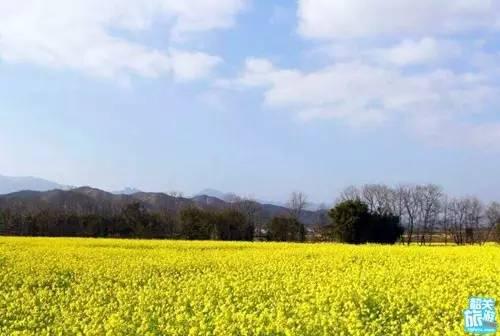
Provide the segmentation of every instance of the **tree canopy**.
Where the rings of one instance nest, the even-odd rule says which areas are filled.
[[[358,199],[353,200],[347,200],[340,203],[330,210],[329,215],[332,219],[332,223],[327,230],[327,234],[336,239],[346,243],[358,244],[369,243],[380,243],[393,244],[398,240],[404,231],[403,227],[401,226],[399,217],[388,213],[377,213],[370,211],[367,204]]]

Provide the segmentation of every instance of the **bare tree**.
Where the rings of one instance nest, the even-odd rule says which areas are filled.
[[[425,246],[427,234],[429,237],[429,242],[432,242],[432,238],[436,224],[438,220],[441,209],[441,203],[443,195],[442,188],[436,185],[430,184],[428,185],[416,187],[417,200],[419,204],[420,218],[419,228],[420,234],[420,243]]]
[[[466,228],[467,231],[465,235],[469,237],[468,242],[470,243],[474,243],[478,239],[479,243],[481,240],[479,236],[481,229],[482,216],[484,207],[481,201],[475,197],[467,197],[468,206],[468,210]]]
[[[462,198],[460,199],[453,199],[449,204],[450,225],[450,229],[455,243],[461,245],[466,243],[466,234],[465,230],[467,226],[468,218],[470,211],[470,201],[466,198]]]
[[[369,211],[373,212],[377,211],[378,203],[377,190],[376,192],[377,186],[375,185],[363,185],[360,190],[361,198],[361,199],[368,207]]]
[[[400,195],[403,213],[407,220],[407,244],[410,245],[412,241],[416,223],[418,222],[418,217],[420,208],[419,203],[419,197],[418,192],[416,187],[407,185],[398,187],[398,192]]]
[[[448,236],[450,232],[450,224],[449,211],[450,207],[449,200],[447,196],[444,196],[442,200],[441,209],[441,218],[439,222],[444,236],[444,242],[446,246],[448,242]]]
[[[337,202],[342,202],[350,200],[357,200],[361,199],[361,192],[357,187],[353,186],[349,186],[341,192],[338,198]]]
[[[392,198],[393,194],[393,190],[389,187],[385,185],[377,184],[367,184],[362,187],[360,193],[362,201],[368,205],[370,211],[373,212],[382,214],[393,213],[391,207]]]
[[[486,219],[487,231],[485,236],[483,240],[483,243],[489,240],[491,233],[496,226],[496,225],[500,223],[500,203],[494,202],[492,202],[488,207],[486,210],[485,215]]]
[[[307,197],[303,192],[299,192],[295,191],[291,195],[289,200],[287,204],[287,206],[290,210],[290,215],[297,220],[300,220],[302,214],[306,207],[308,203],[307,201]]]

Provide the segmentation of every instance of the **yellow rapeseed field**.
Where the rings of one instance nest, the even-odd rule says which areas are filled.
[[[0,238],[0,335],[384,335],[463,335],[463,310],[467,307],[469,295],[500,298],[500,247],[494,245],[469,247],[352,246],[333,244],[297,244],[106,240],[99,239]]]

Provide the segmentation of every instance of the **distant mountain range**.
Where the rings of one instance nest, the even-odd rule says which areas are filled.
[[[238,198],[237,194],[231,193],[227,193],[219,191],[219,190],[209,188],[201,191],[194,196],[203,196],[203,195],[207,196],[214,197],[227,202],[231,202]]]
[[[57,189],[66,190],[71,187],[58,184],[58,183],[39,178],[33,177],[13,177],[0,175],[0,194],[7,194],[19,191],[27,190],[36,191],[45,191]]]
[[[227,202],[232,202],[236,199],[238,199],[238,195],[234,193],[230,193],[224,192],[214,189],[209,188],[201,191],[194,196],[204,195],[218,198]],[[259,199],[255,199],[256,202],[263,204],[268,204],[277,206],[282,207],[287,207],[286,202],[267,201]],[[307,209],[313,211],[319,210],[322,206],[322,204],[312,203],[307,203]]]
[[[193,205],[207,209],[216,209],[220,210],[231,207],[237,196],[232,193],[224,193],[214,189],[206,189],[190,198],[173,196],[162,193],[153,193],[143,192],[134,188],[126,188],[120,191],[110,192],[90,187],[74,188],[43,179],[32,177],[10,177],[0,175],[0,209],[26,209],[32,211],[44,209],[63,209],[67,211],[74,211],[80,213],[117,213],[126,205],[132,202],[141,202],[148,210],[155,211],[175,210],[186,206]],[[285,206],[259,201],[251,201],[257,206],[260,217],[264,220],[268,220],[274,216],[285,215],[290,212]],[[314,223],[318,215],[318,211],[308,211],[303,212],[301,220],[306,224]]]
[[[46,210],[61,210],[83,214],[118,214],[128,203],[139,202],[147,209],[153,212],[170,211],[178,210],[188,206],[195,206],[205,209],[222,210],[235,205],[215,197],[200,195],[190,198],[176,197],[161,193],[149,193],[141,192],[130,195],[112,193],[89,187],[82,187],[69,190],[31,191],[21,191],[0,196],[0,209],[8,209],[30,213]],[[273,217],[289,214],[289,209],[279,206],[254,202],[256,206],[258,217],[263,221],[267,221]],[[309,211],[304,211],[301,220],[306,225],[314,224],[319,212]]]
[[[131,195],[142,192],[141,190],[134,188],[127,187],[122,190],[119,191],[115,191],[111,192],[114,194],[121,195]]]

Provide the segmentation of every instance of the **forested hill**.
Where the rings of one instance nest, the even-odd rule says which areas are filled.
[[[152,213],[176,212],[185,208],[192,206],[207,210],[222,210],[236,207],[242,204],[247,207],[252,207],[261,221],[267,221],[273,217],[289,214],[289,208],[268,204],[263,204],[249,200],[242,200],[235,202],[227,202],[218,198],[204,195],[199,195],[192,198],[177,197],[161,193],[154,193],[140,192],[129,195],[122,194],[118,195],[90,187],[82,187],[69,190],[54,190],[42,192],[36,191],[22,191],[0,196],[0,210],[10,210],[19,213],[35,213],[46,210],[87,215],[91,214],[108,215],[118,215],[127,205],[138,202],[147,210]],[[312,225],[316,220],[318,212],[305,210],[301,214],[301,221],[306,225]]]

